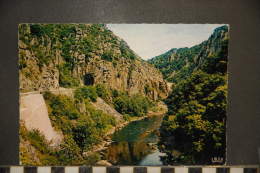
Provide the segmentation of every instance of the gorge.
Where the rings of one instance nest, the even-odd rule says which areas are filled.
[[[163,165],[180,163],[187,164],[210,163],[210,157],[217,155],[224,157],[225,143],[227,64],[228,26],[217,27],[209,39],[198,45],[188,48],[172,49],[164,54],[145,61],[129,48],[126,42],[114,34],[103,24],[19,24],[19,69],[20,91],[20,159],[24,165],[129,165]],[[210,148],[213,153],[209,155],[205,148]],[[191,148],[191,153],[186,152],[187,148]],[[188,141],[179,137],[184,135]],[[38,102],[42,105],[40,110]],[[205,151],[209,157],[205,157]]]

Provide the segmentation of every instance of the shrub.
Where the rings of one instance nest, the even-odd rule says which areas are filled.
[[[79,86],[80,82],[79,79],[75,78],[71,75],[71,68],[69,64],[67,63],[59,67],[60,76],[59,77],[59,82],[60,86],[67,88],[74,87],[75,87]]]
[[[112,62],[113,60],[113,56],[114,56],[112,52],[111,51],[107,51],[105,52],[101,55],[101,59]]]
[[[78,88],[75,92],[75,99],[79,101],[83,101],[85,99],[90,99],[90,100],[95,102],[98,96],[96,90],[96,88],[92,86],[83,86],[85,87]]]
[[[72,99],[67,96],[63,95],[59,95],[57,96],[49,92],[45,92],[44,94],[44,98],[47,100],[48,100],[49,105],[51,109],[51,115],[56,116],[65,116],[69,118],[70,119],[76,119],[81,115],[75,106],[75,105]]]
[[[72,137],[72,136],[68,135],[70,136],[66,136],[64,140],[60,146],[60,148],[58,152],[57,151],[57,155],[60,161],[61,162],[66,165],[72,164],[76,164],[82,162],[83,158],[81,155],[81,150],[76,143]]]
[[[59,156],[63,161],[64,163],[66,159],[68,164],[71,163],[68,159],[70,157],[76,157],[78,152],[74,153],[67,148],[71,147],[76,151],[80,149],[82,151],[91,148],[95,144],[99,143],[102,139],[102,138],[111,127],[115,125],[116,122],[114,117],[110,115],[106,114],[99,110],[97,110],[90,104],[88,100],[93,100],[92,96],[96,99],[97,95],[94,91],[95,87],[84,87],[76,90],[75,93],[75,99],[74,101],[68,97],[60,95],[56,96],[48,92],[44,92],[44,97],[47,103],[51,110],[49,110],[52,121],[55,125],[57,127],[62,130],[63,133],[66,137],[66,139],[62,146],[65,150],[58,152]],[[75,101],[81,101],[81,103],[85,103],[87,113],[79,113]]]
[[[98,153],[93,153],[89,155],[85,158],[85,163],[83,164],[88,165],[93,165],[97,163],[97,161],[101,160],[101,155]]]
[[[115,119],[113,116],[106,114],[99,110],[95,110],[87,101],[86,106],[87,111],[88,109],[89,115],[87,116],[83,116],[79,119],[78,120],[77,127],[76,125],[73,129],[73,137],[79,147],[85,150],[90,149],[93,145],[98,143],[101,142],[102,138],[111,127],[111,126],[115,125]]]
[[[119,112],[123,114],[128,114],[131,116],[141,116],[145,115],[148,111],[148,109],[152,107],[152,102],[147,98],[141,95],[138,95],[128,96],[125,94],[121,95],[120,95],[113,100],[114,102],[115,109]]]
[[[120,48],[119,46],[121,54],[121,55],[126,58],[132,59],[132,60],[136,59],[136,56],[130,49],[124,41],[121,41],[120,44]]]
[[[29,130],[27,135],[28,139],[33,146],[39,151],[43,153],[49,153],[50,151],[47,140],[45,138],[40,132],[40,131],[35,129],[35,130],[30,131]]]
[[[31,27],[30,28],[31,34],[39,37],[43,35],[44,34],[43,27],[42,29],[41,25],[37,24],[33,24],[29,26]]]
[[[21,121],[20,126],[20,140],[23,140],[30,143],[29,144],[36,150],[33,150],[34,155],[32,157],[32,154],[30,150],[32,150],[32,148],[28,148],[28,144],[24,145],[20,145],[20,158],[23,164],[28,165],[55,165],[60,164],[58,159],[56,155],[56,151],[53,147],[52,149],[49,145],[49,142],[45,139],[44,135],[41,134],[39,130],[34,129],[36,130],[28,131],[25,127],[24,125]]]
[[[198,164],[204,163],[211,164],[211,158],[217,155],[220,156],[225,156],[225,126],[227,98],[227,91],[226,76],[220,73],[214,74],[209,74],[199,70],[192,73],[191,77],[176,84],[170,96],[166,99],[166,103],[168,106],[168,113],[165,117],[160,128],[160,146],[163,146],[163,152],[170,152],[174,149],[182,153],[178,156],[171,159],[169,155],[167,163],[173,163]]]
[[[112,102],[111,101],[112,94],[111,92],[105,85],[101,84],[97,84],[96,87],[96,91],[98,96],[100,97],[108,103]]]

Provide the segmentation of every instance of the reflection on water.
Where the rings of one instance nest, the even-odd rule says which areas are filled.
[[[150,117],[139,121],[135,121],[130,123],[125,127],[114,134],[112,138],[113,142],[106,150],[104,154],[104,158],[114,165],[163,165],[159,157],[165,155],[159,152],[157,148],[158,136],[158,130],[162,121],[162,116],[153,116],[155,117]]]
[[[138,165],[145,166],[149,166],[147,165],[152,166],[150,165],[156,166],[154,165],[158,166],[163,165],[163,161],[162,163],[161,158],[162,156],[166,156],[166,154],[165,153],[161,153],[157,148],[155,151],[155,152],[144,157]]]

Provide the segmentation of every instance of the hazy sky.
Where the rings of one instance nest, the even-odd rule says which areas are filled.
[[[144,59],[148,59],[161,54],[173,48],[190,47],[200,43],[208,38],[212,33],[214,29],[224,24],[109,24],[106,26],[118,36],[127,42],[131,49],[133,50],[140,56]]]

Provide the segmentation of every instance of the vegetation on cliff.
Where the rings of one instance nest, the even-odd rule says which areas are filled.
[[[228,27],[225,25],[215,29],[214,33],[210,37],[209,39],[199,44],[189,48],[185,47],[186,48],[174,48],[163,54],[152,58],[147,61],[152,64],[161,71],[165,79],[170,82],[177,83],[178,81],[187,79],[192,73],[194,71],[200,68],[204,68],[209,71],[213,72],[219,68],[222,68],[222,71],[225,72],[227,64],[228,38]]]
[[[126,116],[143,116],[148,113],[148,111],[153,105],[152,101],[147,98],[137,94],[129,97],[128,95],[120,93],[120,94],[115,96],[113,100],[115,107],[116,110],[122,114]]]
[[[165,76],[168,76],[167,80],[174,82],[171,94],[165,101],[168,106],[168,112],[164,119],[160,129],[160,150],[168,154],[163,159],[163,163],[168,164],[211,164],[212,157],[223,157],[225,162],[226,141],[225,132],[227,100],[227,60],[228,30],[226,25],[215,30],[211,37],[200,45],[190,48],[178,49],[174,49],[173,54],[169,52],[152,60],[153,63],[159,62],[156,66],[161,69]],[[169,65],[166,56],[176,58]],[[179,153],[174,152],[176,149]],[[174,74],[172,77],[168,77]]]
[[[56,148],[50,147],[50,143],[45,138],[38,130],[27,131],[25,127],[21,124],[20,135],[22,140],[25,141],[34,148],[36,152],[35,154],[38,162],[33,164],[24,144],[20,153],[22,163],[24,164],[55,165],[70,165],[93,164],[100,159],[100,155],[96,153],[93,153],[85,157],[83,153],[88,152],[96,145],[102,142],[107,133],[114,127],[116,126],[116,119],[112,116],[94,108],[91,102],[95,102],[98,96],[106,100],[113,107],[114,107],[126,117],[133,116],[144,116],[151,107],[153,106],[151,101],[147,98],[141,95],[127,96],[127,94],[114,90],[113,92],[103,85],[100,84],[96,86],[87,86],[78,88],[74,92],[74,98],[64,95],[55,95],[48,91],[44,93],[44,98],[47,104],[50,119],[52,124],[56,130],[61,131],[64,136],[64,139],[60,146]]]
[[[28,146],[33,147],[38,157],[37,163],[42,164],[73,164],[89,164],[94,163],[99,159],[98,155],[88,155],[88,158],[84,157],[83,153],[91,150],[95,145],[99,144],[110,130],[116,126],[117,121],[114,116],[97,109],[92,104],[99,97],[124,116],[125,120],[137,116],[144,116],[153,105],[150,99],[157,100],[158,98],[167,96],[168,92],[166,83],[163,79],[159,71],[148,63],[140,59],[129,47],[126,42],[115,35],[103,24],[20,24],[18,29],[19,33],[19,66],[20,92],[37,91],[43,91],[52,125],[57,131],[61,131],[64,137],[63,143],[56,149],[50,147],[50,145],[39,131],[27,131],[24,127],[21,135],[22,139],[27,145],[23,145],[24,150]],[[73,96],[52,94],[49,90],[57,90],[61,87],[75,89]],[[25,152],[21,152],[21,158],[24,164],[28,163],[29,157]],[[150,91],[145,91],[145,87],[149,87]],[[40,139],[38,144],[36,139]],[[47,158],[55,158],[55,160],[49,159]],[[146,82],[138,82],[141,80]]]
[[[225,135],[227,96],[227,76],[228,27],[224,26],[217,28],[208,40],[190,48],[172,49],[164,54],[153,58],[147,62],[139,58],[124,41],[116,36],[102,24],[20,24],[19,29],[19,62],[20,92],[41,91],[44,96],[52,126],[58,131],[62,132],[64,139],[58,147],[52,147],[50,142],[37,130],[28,131],[22,122],[20,130],[21,143],[20,148],[20,157],[23,164],[28,165],[71,165],[94,164],[100,159],[100,154],[91,152],[95,146],[99,145],[119,123],[146,116],[149,111],[158,109],[154,103],[158,100],[164,100],[168,107],[168,111],[163,120],[160,129],[159,149],[167,155],[162,158],[164,164],[210,164],[212,157],[225,157],[226,140]],[[97,109],[96,103],[101,100],[100,104],[105,103],[107,107],[112,108],[118,115]],[[74,91],[70,96],[50,92],[61,87]],[[163,77],[173,84],[171,94],[168,93],[169,89],[167,84]]]
[[[147,96],[155,100],[160,97],[165,98],[168,92],[167,86],[160,72],[138,56],[129,47],[126,42],[115,35],[103,24],[19,24],[19,66],[20,90],[23,92],[38,90],[43,90],[58,89],[59,87],[70,88],[80,87],[86,85],[93,85],[104,84],[113,89],[119,90],[123,92],[134,93],[139,93]],[[149,86],[152,89],[149,93],[145,93],[145,86]],[[161,83],[159,87],[153,83]]]

